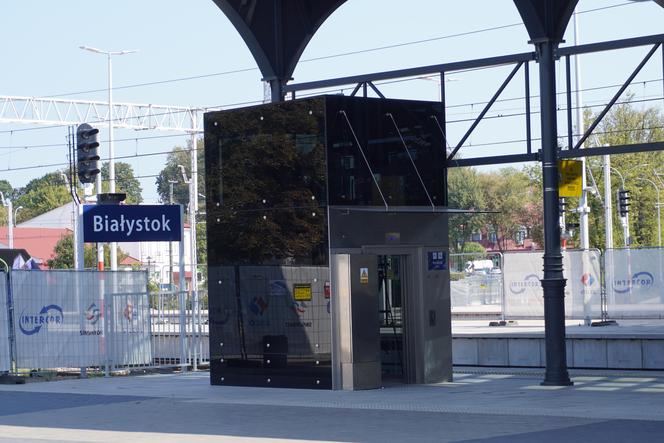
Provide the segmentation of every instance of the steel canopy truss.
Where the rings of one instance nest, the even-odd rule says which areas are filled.
[[[540,160],[540,154],[532,151],[530,74],[530,63],[538,59],[538,53],[532,52],[427,66],[344,77],[334,79],[290,84],[285,86],[283,90],[295,98],[297,92],[328,88],[333,89],[344,86],[355,85],[351,95],[357,94],[361,88],[365,97],[370,87],[380,98],[385,96],[376,86],[376,82],[381,81],[436,75],[444,76],[462,70],[503,66],[513,66],[513,69],[488,102],[458,144],[454,146],[448,157],[448,167],[462,167],[534,161]],[[524,96],[525,106],[525,145],[522,154],[495,155],[473,158],[454,158],[462,148],[463,144],[477,127],[505,88],[513,79],[521,67],[525,74]],[[569,149],[561,150],[559,154],[561,158],[573,158],[585,156],[664,150],[664,142],[579,149],[580,142],[572,143],[574,135],[571,120],[572,112],[570,58],[576,54],[584,54],[623,49],[650,46],[650,50],[582,137],[584,141],[592,132],[645,65],[664,44],[664,34],[648,36],[562,48],[558,49],[556,55],[566,61],[566,109],[568,121],[567,136]],[[441,97],[445,104],[445,84],[441,80]],[[662,51],[662,70],[664,76],[664,51]],[[442,129],[446,134],[444,122],[441,122]]]
[[[0,123],[11,123],[61,125],[77,125],[83,123],[108,122],[109,111],[108,102],[13,96],[0,96]],[[187,133],[203,133],[202,120],[195,118],[195,113],[201,109],[184,107],[146,104],[114,103],[112,113],[113,124],[115,128],[182,132]]]

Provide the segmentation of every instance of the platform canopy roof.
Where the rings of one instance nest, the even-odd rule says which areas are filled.
[[[298,61],[306,46],[322,23],[347,0],[213,0],[224,13],[239,32],[257,62],[265,81],[290,79]]]
[[[236,28],[250,50],[256,61],[266,82],[284,84],[289,81],[305,48],[323,22],[338,8],[348,0],[213,0]],[[579,0],[512,0],[519,12],[532,42],[537,43],[545,40],[560,42],[578,1]],[[664,0],[651,0],[663,7]],[[413,7],[418,7],[417,2],[412,2]],[[453,0],[444,0],[451,4]],[[652,1],[650,0],[631,0],[635,1]]]

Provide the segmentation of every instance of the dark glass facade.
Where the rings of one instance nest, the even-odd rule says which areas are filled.
[[[211,384],[313,388],[331,388],[332,337],[330,311],[329,233],[328,206],[384,206],[382,194],[390,206],[430,206],[431,201],[438,205],[443,199],[444,144],[435,120],[440,104],[335,96],[328,96],[205,114],[205,155],[208,246]]]
[[[377,99],[355,99],[333,96],[327,98],[327,121],[329,196],[330,204],[344,206],[351,205],[382,206],[386,203],[390,206],[417,206],[444,205],[444,183],[445,146],[442,140],[440,127],[442,106],[438,103]]]

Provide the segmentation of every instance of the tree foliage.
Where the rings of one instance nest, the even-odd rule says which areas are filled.
[[[482,230],[492,230],[497,236],[499,250],[507,247],[507,240],[514,239],[518,231],[525,228],[528,236],[539,245],[543,245],[542,176],[541,165],[537,164],[518,170],[510,168],[492,172],[460,172],[460,168],[451,169],[448,184],[450,207],[470,207],[468,195],[472,195],[472,189],[477,188],[482,195],[482,209],[496,212],[484,216]],[[617,214],[616,193],[622,182],[620,175],[624,178],[624,185],[632,194],[629,218],[629,227],[632,246],[657,246],[657,187],[660,194],[660,204],[664,202],[664,151],[611,155],[611,166],[614,246],[619,247],[624,243],[621,221]],[[587,142],[586,147],[626,145],[664,141],[664,115],[657,108],[642,108],[631,103],[628,95],[626,102],[615,106],[603,119]],[[598,195],[589,195],[590,214],[589,219],[590,247],[604,249],[604,195],[603,182],[604,174],[601,157],[588,157],[588,164],[592,175],[588,175],[588,185],[597,184]],[[462,232],[460,224],[450,217],[450,243],[454,249],[461,244],[459,237],[468,238],[475,228],[469,232]],[[572,210],[578,206],[578,199],[568,198],[566,202],[566,222],[573,224],[579,222],[579,214]],[[568,243],[568,247],[579,247],[579,229],[574,229],[572,238]],[[586,112],[586,127],[595,119],[596,115]]]
[[[173,202],[176,204],[182,204],[186,206],[189,202],[189,191],[188,184],[184,182],[181,170],[178,165],[183,165],[188,179],[191,179],[191,156],[190,151],[191,145],[189,142],[187,148],[175,147],[168,155],[165,166],[161,171],[156,179],[157,191],[163,204],[170,202],[170,183],[173,182]],[[198,187],[200,193],[205,189],[205,175],[204,160],[203,139],[198,139],[197,143],[198,179]],[[200,198],[199,200],[199,209],[200,207]]]
[[[46,262],[50,269],[74,269],[74,246],[73,235],[65,235],[56,244],[53,257]],[[97,268],[97,256],[96,249],[91,245],[84,245],[84,268]],[[110,248],[104,248],[104,259],[105,263],[110,263]],[[119,247],[117,253],[119,262],[128,256]]]
[[[15,191],[14,209],[20,206],[24,207],[19,212],[17,217],[19,222],[30,219],[68,203],[72,201],[70,191],[62,171],[58,171],[48,173],[38,178],[32,180],[23,188]]]
[[[469,168],[452,168],[448,174],[448,205],[450,208],[466,210],[482,210],[485,206],[484,194],[480,186],[479,174],[475,169]],[[485,218],[482,214],[456,214],[449,217],[449,233],[450,245],[453,252],[460,252],[464,251],[464,246],[469,237],[474,233],[478,231],[484,226]]]
[[[142,191],[139,180],[135,178],[132,166],[124,162],[115,162],[116,192],[123,192],[127,194],[127,197],[124,203],[131,204],[140,204],[143,200],[141,195]],[[108,162],[104,162],[101,169],[102,181],[102,188],[103,192],[109,192],[110,188],[109,177],[109,166]]]
[[[8,198],[13,200],[13,193],[14,191],[10,183],[6,180],[0,180],[0,191],[6,199]],[[6,208],[2,208],[4,209],[0,209],[0,225],[5,225],[7,222],[7,212]],[[0,200],[0,207],[2,203]]]
[[[620,175],[624,178],[626,188],[631,192],[632,202],[629,214],[629,223],[632,246],[657,246],[657,186],[660,190],[660,198],[664,197],[664,183],[655,172],[664,173],[664,151],[655,151],[630,154],[612,155],[610,160],[612,169],[611,175],[612,185],[611,194],[613,201],[613,230],[614,246],[619,247],[624,244],[624,237],[620,219],[617,213],[616,193],[622,182]],[[629,103],[632,97],[628,95],[627,102],[615,106],[602,121],[595,131],[597,135],[589,139],[589,146],[610,146],[657,142],[664,141],[664,115],[656,108],[640,108]],[[604,210],[601,199],[597,197],[589,200],[591,210],[589,218],[591,247],[605,248]],[[604,198],[604,172],[601,158],[594,157],[589,159],[589,165],[598,187],[600,197]],[[587,112],[586,119],[588,123],[597,117]]]
[[[534,193],[531,188],[529,176],[524,172],[513,168],[504,168],[497,172],[486,173],[479,176],[487,211],[492,211],[486,215],[486,221],[489,228],[496,234],[499,251],[504,251],[507,246],[507,241],[515,239],[519,231],[525,226],[531,222],[524,209],[534,204]]]

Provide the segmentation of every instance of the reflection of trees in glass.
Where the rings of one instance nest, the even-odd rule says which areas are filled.
[[[216,254],[220,264],[231,263],[281,263],[285,264],[308,263],[322,263],[326,261],[325,185],[325,153],[321,135],[322,101],[314,101],[263,108],[248,109],[244,111],[219,114],[220,135],[222,205],[217,209],[212,203],[213,220],[220,219],[208,229],[210,250]],[[209,181],[208,190],[219,186],[219,175],[212,161],[207,164]],[[209,158],[220,153],[208,153]]]

